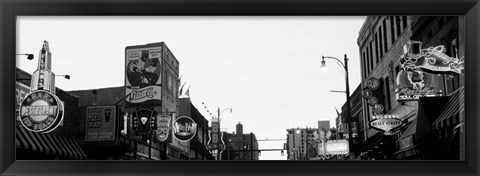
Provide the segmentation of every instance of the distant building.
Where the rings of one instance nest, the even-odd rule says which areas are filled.
[[[243,126],[240,122],[236,126],[236,133],[232,134],[224,133],[224,141],[226,144],[226,150],[223,151],[222,156],[222,160],[227,160],[230,154],[229,160],[259,160],[259,154],[260,152],[258,146],[258,142],[256,137],[254,133],[250,132],[251,133],[244,134],[243,130]]]
[[[308,160],[311,158],[309,154],[310,150],[315,147],[312,144],[314,137],[313,133],[319,129],[313,128],[292,128],[290,129],[286,129],[287,133],[287,145],[286,143],[287,151],[287,159],[290,160]]]

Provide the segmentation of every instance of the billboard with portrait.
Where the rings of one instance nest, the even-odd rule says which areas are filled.
[[[126,94],[131,96],[125,100],[131,103],[150,103],[161,100],[162,63],[162,46],[161,42],[156,44],[141,45],[131,46],[127,46],[125,50],[125,78]]]

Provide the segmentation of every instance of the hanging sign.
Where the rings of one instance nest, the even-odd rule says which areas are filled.
[[[464,61],[463,57],[459,59],[457,58],[451,57],[445,54],[445,47],[442,45],[421,49],[422,45],[422,42],[416,41],[410,41],[404,48],[409,53],[405,53],[405,57],[409,65],[416,67],[422,70],[422,71],[434,74],[463,74],[462,71],[464,68]]]
[[[149,135],[155,125],[154,112],[152,109],[148,108],[141,108],[132,114],[133,116],[134,125],[133,125],[138,135]]]
[[[116,124],[117,115],[116,110],[117,112],[116,106],[91,106],[86,108],[86,122],[85,137],[85,141],[114,141],[116,136],[116,130],[117,122]]]
[[[380,81],[376,78],[369,78],[366,83],[366,87],[371,90],[377,90],[380,86]]]
[[[197,125],[194,120],[187,116],[183,116],[178,118],[174,121],[173,128],[173,133],[174,137],[180,141],[185,142],[187,142],[194,138],[196,134],[197,129]]]
[[[35,132],[43,132],[45,133],[50,132],[57,128],[60,123],[63,119],[64,112],[63,111],[63,103],[54,95],[49,92],[41,90],[36,91],[32,92],[25,97],[21,103],[19,109],[19,115],[20,121],[24,127],[28,130]]]
[[[381,115],[377,115],[372,117],[373,119],[369,124],[371,128],[377,129],[378,130],[384,132],[385,135],[392,135],[395,129],[402,126],[403,122],[403,121],[400,120],[397,115],[394,115],[385,114]]]
[[[28,130],[35,132],[39,132],[48,133],[56,129],[62,122],[64,115],[64,104],[55,94],[55,74],[49,70],[51,70],[51,53],[49,49],[49,45],[47,41],[44,41],[40,52],[40,56],[38,63],[37,70],[32,74],[30,92],[20,103],[18,116],[22,125]]]
[[[404,46],[404,54],[401,60],[401,66],[402,70],[398,73],[396,82],[397,86],[396,92],[396,97],[397,101],[418,101],[422,97],[428,97],[437,96],[437,92],[434,83],[435,76],[430,73],[439,73],[443,71],[442,66],[434,66],[441,63],[444,64],[457,65],[457,63],[450,63],[453,59],[446,59],[446,55],[445,55],[439,51],[443,50],[443,46],[439,47],[425,49],[421,49],[421,42],[416,41],[412,41]],[[444,59],[432,59],[431,57],[440,58]],[[432,69],[437,67],[439,68],[435,71]],[[459,68],[464,66],[461,66],[455,68]],[[455,62],[459,60],[457,58]]]
[[[154,138],[156,142],[167,143],[169,143],[171,140],[170,136],[172,127],[172,115],[168,114],[161,114],[157,115],[157,128],[155,131],[155,138]]]

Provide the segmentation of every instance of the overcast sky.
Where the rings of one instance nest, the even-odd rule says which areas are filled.
[[[253,132],[258,139],[286,139],[286,128],[307,127],[318,128],[318,120],[330,120],[331,127],[335,126],[336,109],[340,109],[345,102],[345,93],[331,93],[330,90],[345,90],[344,70],[332,60],[326,60],[329,71],[322,75],[320,68],[322,55],[335,57],[343,61],[343,55],[347,54],[349,59],[350,85],[351,93],[361,83],[359,49],[356,41],[361,27],[366,17],[186,17],[60,17],[17,17],[17,53],[35,53],[35,59],[31,61],[22,56],[16,57],[18,67],[32,74],[36,69],[43,39],[49,42],[52,55],[52,70],[56,75],[71,74],[71,80],[56,77],[56,86],[66,91],[124,86],[125,74],[125,47],[164,41],[180,63],[180,74],[187,87],[191,86],[190,95],[193,103],[209,121],[211,118],[202,104],[203,101],[211,113],[216,112],[217,108],[233,108],[233,113],[223,112],[221,127],[224,131],[233,132],[237,123],[242,122],[245,133]],[[280,149],[286,141],[259,141],[259,149]],[[277,152],[261,152],[260,160],[285,160],[287,155],[282,156]]]

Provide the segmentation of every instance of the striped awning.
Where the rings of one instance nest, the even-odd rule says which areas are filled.
[[[56,155],[68,158],[81,160],[86,159],[86,155],[80,147],[77,142],[76,142],[71,139],[66,138],[47,133],[37,133],[29,131],[24,128],[20,125],[16,125],[16,139],[15,143],[17,148],[45,153],[47,154]]]
[[[462,110],[464,110],[465,104],[464,87],[462,87],[458,89],[452,94],[452,98],[449,100],[441,111],[442,112],[432,125],[434,127],[439,124],[445,119],[449,118]],[[442,127],[441,127],[439,128],[444,128]]]
[[[399,138],[398,138],[397,142],[412,135],[416,133],[417,125],[417,118],[415,118],[409,125],[407,128]]]

